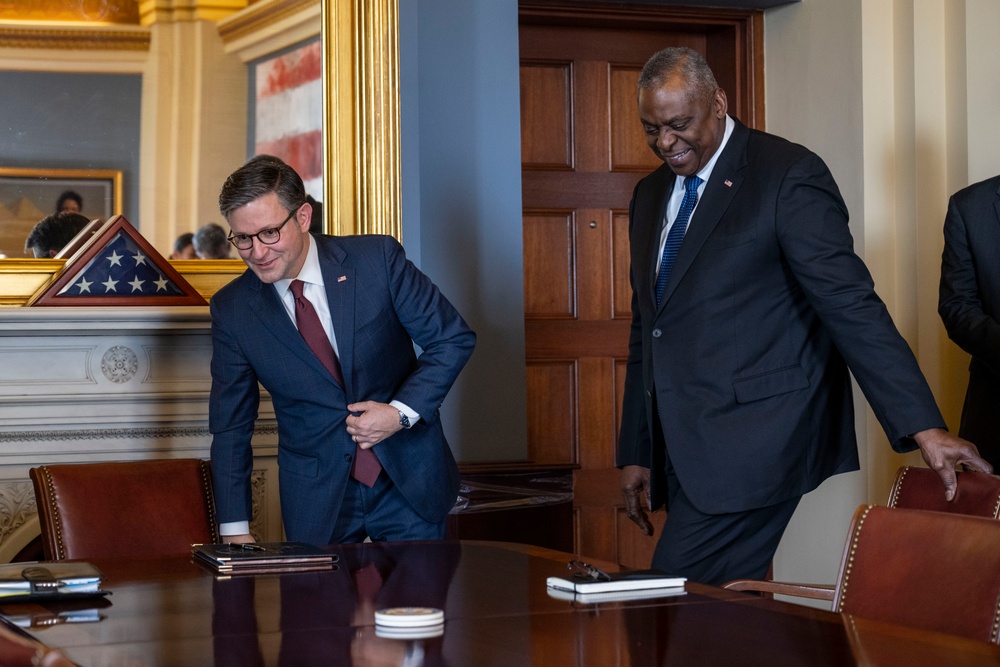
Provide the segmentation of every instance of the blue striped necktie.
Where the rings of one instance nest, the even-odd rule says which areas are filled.
[[[655,288],[656,306],[660,304],[675,260],[680,246],[682,242],[689,219],[697,202],[697,189],[703,181],[697,176],[686,177],[684,183],[685,193],[677,216],[667,235],[664,247],[660,266],[656,281]]]

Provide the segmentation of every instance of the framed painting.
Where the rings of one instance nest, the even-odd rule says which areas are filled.
[[[270,154],[280,158],[295,169],[303,179],[307,194],[321,202],[323,198],[322,69],[323,59],[322,42],[317,38],[251,63],[252,67],[254,94],[251,111],[254,144],[251,155]]]
[[[63,194],[69,192],[75,193],[81,202],[79,213],[91,219],[109,220],[113,216],[122,212],[122,172],[117,170],[90,170],[0,167],[0,256],[9,258],[26,257],[24,250],[26,240],[34,225],[43,218],[56,212],[57,203]]]

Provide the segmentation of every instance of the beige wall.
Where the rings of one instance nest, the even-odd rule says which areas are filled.
[[[807,0],[769,11],[765,17],[767,129],[810,147],[826,160],[838,182],[851,213],[851,227],[858,248],[872,272],[877,289],[915,353],[950,426],[956,430],[966,383],[967,357],[948,340],[936,311],[943,221],[949,194],[967,184],[1000,173],[1000,130],[996,125],[1000,86],[995,64],[1000,61],[1000,4],[992,0]],[[831,583],[835,580],[848,523],[856,505],[867,502],[884,503],[897,466],[919,462],[919,455],[895,455],[863,398],[858,398],[858,430],[862,472],[835,477],[804,498],[783,540],[774,565],[778,579]]]

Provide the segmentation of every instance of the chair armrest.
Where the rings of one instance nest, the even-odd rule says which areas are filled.
[[[725,583],[722,587],[729,590],[744,591],[751,591],[775,594],[787,595],[812,599],[834,601],[835,590],[833,586],[757,580],[736,580]]]

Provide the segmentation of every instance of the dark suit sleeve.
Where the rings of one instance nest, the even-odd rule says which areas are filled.
[[[779,244],[790,269],[850,368],[896,451],[911,451],[916,445],[908,435],[930,428],[941,428],[945,426],[932,394],[906,341],[900,336],[884,304],[874,291],[874,283],[864,263],[855,253],[847,221],[847,212],[831,174],[820,158],[813,153],[807,153],[792,164],[785,175],[777,195],[777,231]]]
[[[652,444],[647,416],[643,375],[642,323],[635,282],[635,270],[630,271],[632,321],[630,329],[620,431],[616,453],[616,466],[637,465],[649,468],[651,464],[651,450]],[[639,185],[637,185],[631,198],[629,218],[630,222],[629,236],[632,237],[632,227],[635,223],[634,216],[634,207]]]
[[[943,251],[938,310],[950,338],[964,350],[988,366],[995,375],[1000,376],[1000,323],[984,311],[970,239],[970,231],[963,208],[956,197],[951,197],[944,227],[945,246]]]
[[[212,470],[217,519],[221,523],[250,520],[251,512],[250,476],[253,464],[251,441],[260,399],[257,377],[241,350],[232,330],[238,326],[227,313],[233,303],[211,301],[213,354],[211,365],[212,382],[209,413],[209,426],[213,436],[211,451]]]
[[[432,423],[437,419],[439,409],[445,397],[474,350],[476,337],[459,313],[427,276],[418,270],[405,256],[402,246],[391,237],[385,237],[383,249],[393,303],[399,320],[413,341],[421,350],[416,367],[402,383],[393,397],[416,411],[425,422]]]

